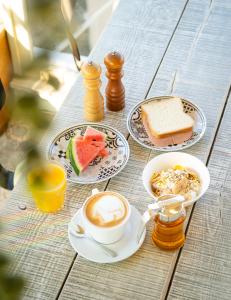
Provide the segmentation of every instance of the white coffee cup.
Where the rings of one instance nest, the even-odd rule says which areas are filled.
[[[130,218],[131,214],[131,208],[129,203],[127,199],[120,194],[115,192],[107,191],[100,192],[97,188],[92,190],[92,194],[91,196],[87,198],[82,207],[82,217],[84,225],[85,228],[88,234],[97,241],[103,244],[108,244],[113,243],[121,239],[122,235],[124,234],[125,228]],[[104,227],[94,224],[89,218],[86,213],[86,210],[90,202],[94,199],[95,199],[96,195],[100,198],[102,195],[102,197],[106,195],[108,196],[112,195],[119,198],[121,200],[122,200],[126,207],[126,214],[122,220],[117,224],[111,226]]]

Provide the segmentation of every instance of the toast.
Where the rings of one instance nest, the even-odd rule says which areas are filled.
[[[141,111],[143,124],[146,130],[150,140],[155,144],[159,146],[164,146],[181,143],[187,140],[192,136],[194,121],[189,115],[185,113],[183,109],[183,105],[180,98],[174,98],[151,101],[141,106]]]

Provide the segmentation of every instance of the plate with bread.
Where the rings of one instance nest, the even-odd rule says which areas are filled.
[[[199,141],[205,133],[206,127],[206,119],[202,110],[196,105],[190,101],[179,97],[171,96],[160,96],[144,100],[137,104],[130,112],[127,119],[127,126],[131,135],[138,143],[147,148],[159,151],[174,151],[186,149]]]

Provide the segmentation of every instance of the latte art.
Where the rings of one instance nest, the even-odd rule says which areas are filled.
[[[98,196],[90,200],[86,208],[86,214],[89,220],[94,224],[98,226],[105,227],[115,226],[116,225],[120,223],[126,217],[127,213],[127,207],[123,199],[112,193],[106,194],[105,192],[104,195]]]

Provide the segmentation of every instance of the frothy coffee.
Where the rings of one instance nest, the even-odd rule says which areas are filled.
[[[111,192],[106,192],[100,195],[95,195],[95,197],[91,198],[86,207],[86,215],[89,220],[89,221],[98,226],[103,227],[110,227],[115,226],[122,222],[126,216],[128,211],[127,205],[124,199],[123,198],[118,196],[118,195]]]

